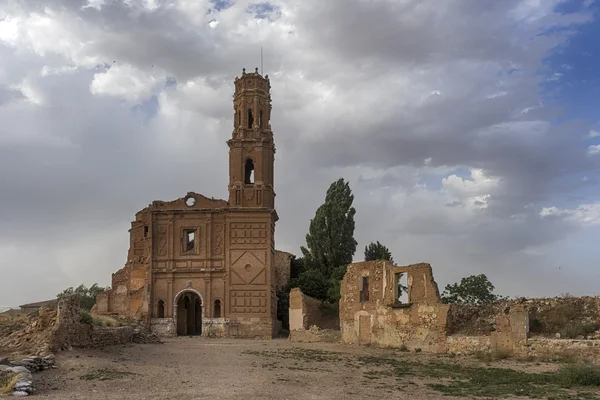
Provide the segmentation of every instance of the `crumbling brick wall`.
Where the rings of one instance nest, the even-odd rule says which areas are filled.
[[[301,330],[306,330],[313,326],[316,326],[322,329],[330,329],[339,330],[339,314],[334,310],[330,311],[322,307],[321,301],[306,295],[298,288],[293,288],[290,292],[289,300],[290,304],[289,309],[290,331]]]
[[[61,300],[58,305],[56,322],[51,332],[50,343],[50,348],[54,351],[59,351],[74,348],[102,347],[106,346],[126,343],[134,340],[135,330],[132,326],[112,327],[105,327],[95,326],[81,322],[81,317],[78,300],[75,296],[70,296]]]
[[[501,314],[496,317],[496,330],[491,333],[490,343],[493,350],[499,351],[511,354],[521,354],[525,351],[527,343],[527,338],[529,331],[529,317],[527,309],[522,305],[513,305],[515,306],[505,308]]]
[[[143,321],[148,315],[148,284],[150,277],[151,253],[151,242],[152,238],[145,230],[148,225],[149,213],[143,210],[136,214],[136,220],[131,223],[130,236],[130,244],[126,265],[111,276],[111,288],[103,293],[97,296],[92,312],[101,315],[116,314],[135,317]]]
[[[445,351],[449,311],[449,305],[441,303],[438,286],[434,280],[430,264],[423,263],[401,267],[392,265],[389,261],[371,261],[349,264],[341,286],[340,321],[343,342],[353,344],[377,344],[382,346],[397,347],[405,346],[410,349],[419,348],[423,350],[436,352]],[[404,304],[398,302],[397,283],[397,274],[408,274],[408,303]],[[361,295],[361,290],[369,295],[367,300]]]
[[[275,250],[274,255],[275,281],[276,290],[279,290],[289,282],[291,270],[291,263],[295,256],[291,253]]]

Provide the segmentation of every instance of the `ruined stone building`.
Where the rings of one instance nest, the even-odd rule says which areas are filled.
[[[431,266],[425,263],[402,267],[394,265],[388,261],[371,261],[350,264],[341,284],[340,317],[341,338],[344,343],[355,344],[376,344],[384,346],[405,346],[409,348],[419,348],[436,352],[445,351],[450,306],[441,302],[438,286],[433,277]],[[407,293],[406,301],[400,302],[402,291],[401,279],[406,279],[405,289]]]
[[[271,338],[276,332],[277,287],[285,284],[289,278],[289,263],[292,257],[288,253],[278,252],[277,259],[282,260],[279,271],[275,266],[274,230],[278,216],[275,209],[274,174],[275,147],[270,123],[271,115],[270,81],[267,75],[263,77],[257,71],[247,74],[244,69],[241,78],[235,77],[234,112],[234,125],[231,138],[226,142],[229,147],[229,201],[210,198],[194,192],[173,201],[154,201],[147,207],[137,213],[130,230],[130,247],[126,265],[112,276],[112,288],[98,297],[93,312],[134,316],[146,322],[151,330],[162,335],[224,335]]]

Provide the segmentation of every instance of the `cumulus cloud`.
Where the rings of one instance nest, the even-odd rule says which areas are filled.
[[[264,48],[264,67],[272,81],[273,121],[277,147],[275,179],[279,220],[276,230],[276,247],[296,253],[330,182],[341,176],[350,181],[357,206],[357,238],[361,246],[378,239],[390,247],[398,263],[430,261],[442,286],[469,273],[487,272],[498,288],[508,294],[518,286],[519,294],[553,294],[559,290],[553,280],[562,278],[547,272],[547,246],[564,242],[575,229],[576,213],[592,215],[578,204],[548,212],[543,206],[565,202],[565,195],[592,187],[599,166],[597,157],[585,157],[597,146],[582,147],[572,132],[593,132],[587,125],[571,120],[558,125],[555,110],[546,105],[538,87],[558,71],[539,72],[548,56],[595,16],[586,7],[565,14],[555,10],[560,1],[540,2],[509,0],[492,4],[467,0],[437,1],[288,0],[226,2],[203,0],[62,0],[0,3],[0,122],[0,273],[10,278],[0,283],[0,307],[51,296],[68,285],[106,283],[125,260],[128,243],[127,230],[135,212],[155,199],[171,200],[191,190],[226,199],[227,193],[227,140],[233,128],[233,79],[244,68],[260,67],[260,46]],[[37,269],[49,284],[36,291],[23,290],[27,277]],[[516,270],[524,276],[544,275],[544,279],[514,280]],[[15,268],[20,253],[26,266]],[[581,292],[592,288],[581,283]]]

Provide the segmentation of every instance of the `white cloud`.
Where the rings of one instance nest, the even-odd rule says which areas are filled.
[[[553,217],[561,218],[574,223],[582,225],[594,225],[600,223],[600,203],[595,203],[593,204],[583,204],[574,209],[562,209],[555,207],[548,207],[544,208],[540,211],[540,215],[542,218]]]
[[[590,138],[593,138],[600,137],[600,131],[592,130],[590,130],[588,134],[589,139]]]
[[[260,65],[260,46],[264,47],[264,66],[272,81],[273,120],[276,144],[277,247],[296,253],[330,182],[342,176],[350,181],[355,197],[359,248],[376,239],[389,246],[398,262],[432,261],[440,285],[468,273],[500,271],[498,289],[510,291],[515,284],[509,269],[527,264],[531,275],[544,270],[543,252],[532,251],[565,239],[578,208],[554,218],[539,218],[540,204],[552,204],[580,180],[565,175],[565,171],[594,179],[595,173],[578,138],[568,128],[557,128],[539,93],[539,65],[557,45],[567,44],[568,32],[558,30],[539,36],[546,27],[574,25],[590,17],[585,13],[562,15],[554,12],[553,2],[513,0],[499,8],[464,1],[369,1],[331,0],[315,2],[272,1],[273,10],[247,12],[253,0],[239,0],[219,13],[211,0],[130,1],[88,1],[89,8],[82,10],[80,1],[56,0],[37,8],[38,2],[1,2],[0,45],[0,211],[0,272],[25,286],[26,277],[13,266],[22,251],[30,272],[40,265],[68,280],[51,282],[53,294],[68,282],[108,279],[126,257],[128,222],[153,199],[171,200],[193,190],[215,197],[227,197],[227,138],[231,135],[233,79],[245,67],[249,72]],[[533,291],[553,290],[552,282],[523,281]],[[0,283],[0,306],[9,290]],[[47,248],[32,248],[31,242],[47,242]],[[25,296],[26,291],[14,290],[10,296]],[[555,182],[567,184],[557,193]]]
[[[447,203],[454,204],[458,203],[471,210],[475,210],[487,208],[489,200],[493,192],[497,189],[500,182],[499,178],[486,176],[483,170],[479,169],[471,169],[471,179],[464,179],[454,174],[442,179],[443,192],[447,195],[448,199]]]
[[[592,145],[588,147],[588,153],[591,155],[599,154],[600,152],[600,145]]]
[[[128,64],[113,64],[107,71],[95,74],[90,86],[90,91],[95,95],[104,95],[121,97],[130,101],[138,101],[151,95],[155,87],[160,84],[164,84],[166,77],[158,71],[143,71]]]

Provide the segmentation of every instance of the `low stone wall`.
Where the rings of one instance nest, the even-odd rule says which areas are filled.
[[[132,326],[108,327],[96,326],[81,322],[81,316],[78,303],[75,297],[71,297],[62,300],[59,304],[56,318],[56,322],[51,332],[50,339],[50,348],[54,351],[66,350],[73,348],[80,348],[101,347],[126,343],[131,342],[156,342],[158,341],[143,333],[141,328]]]
[[[491,346],[490,336],[473,336],[456,335],[446,337],[447,348],[447,352],[457,354],[457,355],[470,354],[481,351],[487,352],[492,350],[492,344]]]
[[[306,295],[298,288],[294,288],[290,291],[289,300],[290,305],[289,309],[290,331],[299,330],[304,330],[308,329],[312,326],[316,326],[322,329],[328,329],[339,330],[339,313],[334,310],[328,311],[322,309],[321,301]]]
[[[489,335],[496,330],[496,316],[502,313],[506,308],[523,307],[528,311],[529,316],[530,332],[535,335],[553,338],[591,339],[600,338],[600,297],[593,297],[585,296],[580,297],[533,298],[529,299],[524,298],[481,305],[457,304],[452,304],[450,311],[451,321],[449,328],[449,334],[478,335]]]
[[[150,321],[150,331],[160,337],[172,337],[176,336],[176,328],[175,323],[173,318],[155,318]]]
[[[600,340],[580,340],[554,339],[536,337],[528,339],[526,348],[524,348],[523,355],[548,358],[565,356],[581,359],[586,359],[598,362],[600,361]]]
[[[341,334],[340,330],[325,329],[321,329],[313,325],[310,329],[304,330],[296,330],[290,331],[289,340],[296,342],[302,342],[309,343],[318,342],[339,343],[341,340]]]
[[[93,326],[90,335],[90,343],[89,347],[101,347],[127,343],[133,341],[135,331],[133,327],[129,326],[115,327],[99,327]]]

